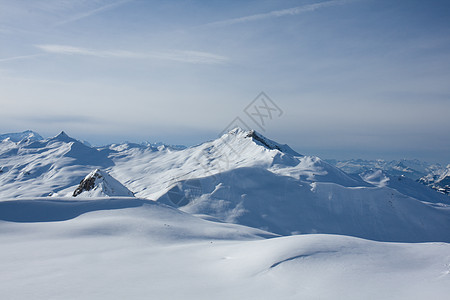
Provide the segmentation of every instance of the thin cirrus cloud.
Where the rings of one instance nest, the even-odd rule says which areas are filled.
[[[342,5],[356,0],[332,0],[328,1],[311,4],[285,9],[272,11],[265,13],[250,15],[242,17],[213,22],[207,24],[205,25],[220,26],[231,25],[241,23],[251,22],[256,21],[273,18],[277,18],[285,16],[303,14],[301,13],[311,12],[320,9],[333,6]]]
[[[79,47],[64,45],[45,44],[47,45],[36,45],[37,48],[47,53],[66,55],[77,55],[92,56],[102,58],[113,58],[136,59],[145,59],[164,60],[181,62],[185,63],[202,64],[222,64],[228,61],[227,57],[211,53],[198,51],[175,50],[143,53],[120,50],[97,50]]]
[[[95,15],[103,12],[117,7],[127,3],[131,1],[132,0],[121,0],[123,1],[118,1],[104,5],[88,11],[77,14],[71,17],[69,17],[62,21],[56,24],[57,25],[63,25],[69,23],[75,22],[82,19],[93,16]]]
[[[0,58],[0,63],[3,62],[8,62],[18,60],[22,60],[35,58],[41,56],[45,54],[32,54],[30,55],[25,55],[10,57],[4,58]]]

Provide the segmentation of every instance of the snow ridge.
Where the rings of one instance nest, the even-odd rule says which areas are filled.
[[[235,135],[239,137],[250,138],[257,144],[265,147],[270,150],[277,150],[284,153],[294,156],[299,156],[299,157],[303,156],[295,151],[286,144],[283,145],[276,142],[265,137],[256,131],[252,130],[246,131],[238,127],[229,132],[230,135]]]

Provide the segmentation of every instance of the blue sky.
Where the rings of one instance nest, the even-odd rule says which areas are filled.
[[[0,1],[0,133],[32,129],[47,137],[64,130],[72,136],[99,144],[126,140],[137,141],[149,140],[191,145],[218,136],[237,116],[251,128],[259,128],[243,111],[261,91],[265,92],[282,111],[282,115],[267,120],[262,133],[271,138],[290,145],[299,152],[329,158],[416,158],[450,163],[450,3],[446,1],[337,0],[333,1],[109,1],[97,0]]]

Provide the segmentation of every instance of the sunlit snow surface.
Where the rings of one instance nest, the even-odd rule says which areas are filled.
[[[370,170],[358,176],[350,175],[314,156],[304,156],[256,133],[236,129],[215,140],[187,149],[172,146],[128,143],[95,148],[74,139],[63,133],[46,141],[34,132],[7,135],[0,145],[0,299],[412,299],[447,298],[450,292],[450,198],[410,179]],[[97,173],[102,175],[91,190],[72,197],[81,180]]]
[[[0,221],[0,294],[3,299],[242,299],[427,299],[431,297],[447,297],[450,290],[450,245],[446,243],[406,244],[377,242],[336,235],[306,235],[277,237],[259,230],[237,225],[207,221],[151,201],[129,198],[73,200],[67,208],[58,207],[65,199],[43,199],[11,200],[9,206],[2,202],[2,220],[6,214],[25,217],[33,210],[33,222],[20,222]],[[82,209],[86,212],[77,216],[66,216],[64,221],[48,221],[52,214],[61,215],[61,210],[74,211]],[[46,208],[40,212],[35,211],[40,205]],[[20,208],[23,214],[13,211]]]

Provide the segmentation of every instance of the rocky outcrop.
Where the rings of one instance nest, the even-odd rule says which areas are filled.
[[[104,172],[99,169],[95,169],[83,179],[73,193],[73,197],[76,197],[80,195],[87,196],[117,196],[134,197],[133,193],[124,186],[110,175],[108,173]]]

